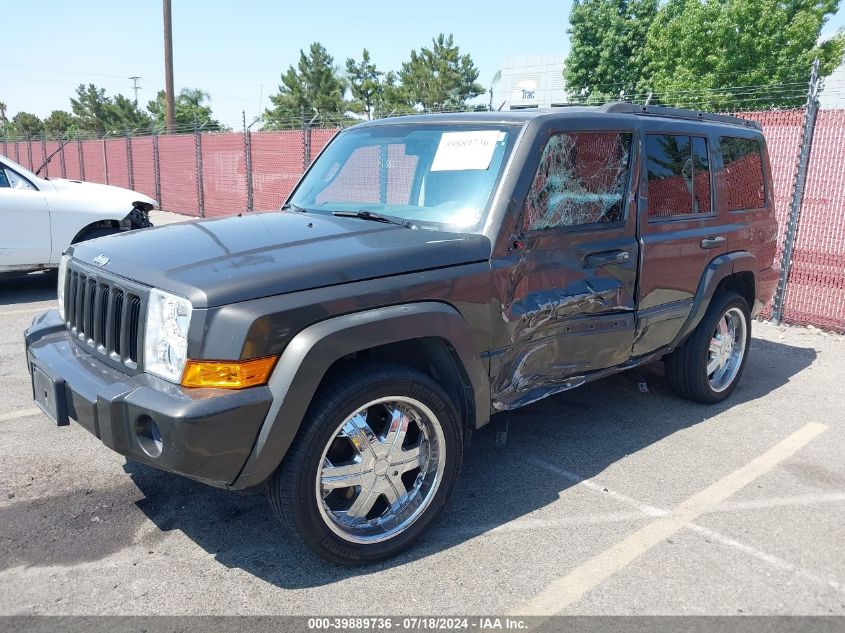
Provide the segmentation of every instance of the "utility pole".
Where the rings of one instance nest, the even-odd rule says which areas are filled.
[[[171,0],[163,0],[164,41],[165,73],[165,99],[166,125],[168,133],[173,133],[175,126],[175,113],[174,90],[173,67],[172,34]]]
[[[133,81],[133,86],[132,88],[134,92],[134,103],[137,108],[138,102],[138,91],[140,90],[140,86],[138,84],[138,80],[142,77],[138,76],[133,76],[128,78]]]

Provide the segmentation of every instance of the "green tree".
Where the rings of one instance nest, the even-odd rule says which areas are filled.
[[[108,109],[107,127],[109,131],[117,132],[148,128],[152,125],[152,119],[147,113],[139,108],[133,99],[128,98],[121,94],[117,94],[112,99]]]
[[[0,133],[6,137],[15,135],[16,134],[14,126],[12,122],[8,120],[6,113],[7,113],[7,106],[5,102],[0,101]]]
[[[73,113],[78,118],[80,129],[102,136],[107,132],[120,132],[149,127],[152,122],[151,118],[137,106],[133,100],[119,94],[112,98],[106,95],[105,90],[97,87],[93,84],[84,85],[80,84],[76,91],[78,97],[70,99]]]
[[[299,118],[302,111],[310,118],[314,113],[336,115],[343,114],[345,107],[344,95],[345,85],[334,64],[334,59],[320,43],[314,42],[310,47],[307,55],[302,49],[297,67],[291,66],[282,75],[278,93],[270,96],[273,107],[264,111],[265,128],[284,127],[293,118]]]
[[[108,107],[111,100],[105,95],[105,89],[98,88],[93,84],[84,85],[80,84],[76,90],[77,98],[70,98],[73,114],[78,117],[81,129],[92,132],[99,136],[104,135],[109,121]]]
[[[641,81],[645,65],[644,52],[645,40],[658,9],[658,0],[574,0],[570,15],[570,26],[568,30],[571,40],[571,48],[565,64],[564,77],[570,100],[578,102],[601,102],[617,98],[621,91],[631,93]]]
[[[198,123],[204,130],[219,131],[225,129],[213,116],[212,108],[204,102],[210,101],[210,96],[205,92],[199,89],[183,88],[177,97],[175,103],[175,118],[177,127],[186,128]],[[165,107],[165,94],[163,90],[158,92],[156,99],[148,103],[147,108],[157,126],[164,127],[166,118]]]
[[[408,62],[403,63],[398,75],[402,90],[397,94],[409,106],[420,106],[427,110],[446,109],[461,109],[466,107],[467,101],[483,93],[484,89],[477,81],[479,72],[469,54],[462,55],[451,34],[447,36],[442,33],[432,40],[432,49],[424,47],[417,51],[412,51]]]
[[[393,114],[407,114],[414,113],[413,103],[401,81],[398,74],[394,71],[388,71],[384,77],[382,88],[382,100],[380,106],[382,116]]]
[[[366,115],[368,120],[372,120],[374,109],[383,104],[384,87],[382,79],[384,73],[378,70],[376,66],[371,60],[368,49],[363,49],[361,62],[357,62],[352,57],[346,60],[347,79],[351,93],[356,102],[352,107]]]
[[[12,122],[15,134],[24,138],[30,138],[44,134],[44,123],[40,118],[33,114],[21,111],[12,118]]]
[[[51,136],[60,136],[69,133],[74,134],[78,129],[78,121],[73,115],[63,110],[54,110],[44,121],[44,127],[45,133]]]
[[[804,103],[808,75],[813,59],[820,58],[820,74],[825,77],[840,63],[845,49],[845,39],[841,35],[818,44],[820,31],[827,18],[838,10],[840,0],[669,0],[659,11],[648,34],[645,51],[646,71],[640,85],[640,92],[654,91],[656,101],[671,105],[712,110],[725,110],[774,106],[793,107]]]

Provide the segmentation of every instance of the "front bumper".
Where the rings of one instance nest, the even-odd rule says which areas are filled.
[[[62,425],[64,414],[76,421],[116,452],[149,465],[219,487],[228,487],[237,477],[252,449],[272,400],[271,392],[267,386],[236,391],[216,389],[188,389],[146,374],[130,376],[108,366],[78,347],[73,341],[56,310],[39,315],[25,334],[28,369],[32,374],[34,366],[40,370],[38,377],[47,376],[60,394],[62,406],[57,422]],[[160,441],[155,447],[150,444],[150,419],[157,425]]]

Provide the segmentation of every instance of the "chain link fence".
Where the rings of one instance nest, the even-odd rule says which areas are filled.
[[[0,152],[33,171],[52,156],[42,170],[42,175],[104,183],[134,189],[157,199],[162,209],[192,216],[211,217],[278,209],[312,160],[340,129],[356,122],[345,117],[306,120],[302,118],[274,122],[274,131],[252,131],[245,121],[239,132],[207,132],[198,127],[175,134],[109,134],[102,138],[71,138],[1,139]],[[814,77],[811,81],[806,107],[786,110],[746,110],[732,114],[759,122],[766,137],[772,166],[779,234],[776,262],[783,274],[774,303],[765,307],[762,317],[845,332],[845,110],[820,110],[816,115],[818,83]]]

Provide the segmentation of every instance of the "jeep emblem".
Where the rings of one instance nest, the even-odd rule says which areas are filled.
[[[103,254],[101,254],[93,259],[93,262],[101,267],[105,267],[110,261],[108,257]]]

